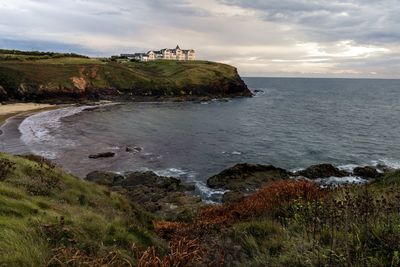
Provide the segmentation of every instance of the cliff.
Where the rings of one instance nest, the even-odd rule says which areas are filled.
[[[185,99],[208,96],[213,97],[251,96],[251,93],[238,74],[236,68],[225,64],[202,61],[181,62],[171,61],[133,62],[121,59],[96,59],[73,55],[21,55],[5,54],[0,52],[0,100],[27,100],[32,101],[73,100],[98,100],[102,99],[133,100],[143,97],[160,98],[168,97]]]

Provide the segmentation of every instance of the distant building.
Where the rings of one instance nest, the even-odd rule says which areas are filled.
[[[188,61],[195,60],[196,58],[195,50],[191,49],[186,50],[182,50],[179,45],[174,49],[167,49],[169,48],[162,49],[158,51],[149,51],[146,53],[125,54],[121,54],[122,57],[127,57],[128,59],[132,59],[142,61],[148,61],[160,59],[169,60]]]

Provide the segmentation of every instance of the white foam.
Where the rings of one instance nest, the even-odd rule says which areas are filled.
[[[148,168],[141,168],[140,171],[152,171],[159,176],[163,176],[179,178],[186,182],[193,183],[196,189],[196,191],[200,196],[202,200],[206,203],[212,204],[221,203],[222,197],[228,190],[211,189],[203,182],[196,179],[198,174],[194,171],[177,168],[170,168],[159,170],[152,170]]]
[[[390,168],[396,169],[400,169],[400,161],[395,160],[391,159],[384,158],[377,161],[373,161],[371,162],[373,166],[377,166],[378,164],[382,164],[388,166]]]
[[[252,91],[253,95],[253,97],[254,97],[256,98],[266,94],[264,87],[263,89],[256,89]],[[256,93],[255,90],[258,90]]]
[[[51,159],[57,159],[57,153],[55,148],[60,146],[69,147],[74,146],[75,142],[72,140],[62,140],[61,144],[59,139],[57,142],[52,134],[53,131],[62,126],[62,122],[61,119],[72,116],[81,112],[84,110],[92,108],[96,108],[96,106],[81,106],[79,107],[71,107],[48,111],[37,113],[27,118],[20,124],[18,128],[21,134],[21,139],[25,144],[31,148],[33,153]],[[53,148],[46,150],[42,149],[46,147]],[[36,147],[42,147],[39,149]]]
[[[368,180],[362,178],[357,176],[346,176],[344,177],[337,177],[321,178],[313,180],[314,181],[322,185],[323,186],[337,186],[349,184],[359,184],[359,185],[368,183]]]
[[[180,178],[178,177],[193,178],[194,178],[196,173],[195,172],[177,168],[167,168],[169,169],[157,170],[153,172],[160,176],[167,176]]]
[[[230,190],[224,190],[212,189],[208,187],[205,183],[201,182],[196,182],[195,185],[200,195],[204,202],[210,204],[221,203],[222,198],[225,193],[229,191]]]

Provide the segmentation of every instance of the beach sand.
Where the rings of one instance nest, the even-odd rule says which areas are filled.
[[[0,107],[0,125],[4,123],[7,119],[16,115],[42,110],[53,109],[58,107],[60,106],[47,104],[29,103],[14,103],[12,104],[4,104],[6,105],[1,104]]]

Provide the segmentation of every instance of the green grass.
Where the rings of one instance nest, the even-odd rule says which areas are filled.
[[[124,197],[104,187],[81,180],[70,175],[55,167],[6,154],[0,154],[0,162],[4,162],[0,177],[0,266],[45,266],[53,254],[53,249],[66,247],[83,251],[86,255],[94,258],[106,255],[111,251],[118,251],[125,255],[132,265],[135,261],[135,256],[131,250],[132,244],[137,248],[145,249],[150,245],[157,245],[161,244],[152,232],[151,216],[137,208]]]
[[[120,60],[98,59],[64,55],[60,56],[19,54],[0,54],[0,84],[7,92],[8,98],[22,98],[34,100],[38,99],[55,98],[62,96],[77,97],[81,96],[83,91],[98,92],[115,89],[124,94],[142,96],[169,96],[221,94],[237,93],[235,86],[243,85],[234,67],[224,64],[205,61],[179,61],[159,60],[147,62],[131,62],[127,60]],[[76,83],[77,79],[81,84]]]
[[[166,242],[158,238],[153,231],[153,217],[139,209],[125,197],[102,186],[78,179],[43,161],[36,157],[28,157],[34,161],[23,158],[0,153],[0,266],[45,266],[50,260],[53,264],[59,260],[64,263],[78,255],[78,261],[75,265],[79,266],[79,259],[94,265],[106,264],[107,255],[113,255],[121,261],[114,262],[114,266],[118,266],[127,261],[135,267],[139,253],[151,246],[157,246],[160,258],[166,251]],[[207,225],[210,227],[196,229],[196,225],[188,234],[181,228],[183,236],[198,240],[204,248],[209,250],[207,255],[211,258],[223,250],[227,266],[400,266],[400,201],[399,172],[393,172],[386,175],[369,185],[361,186],[352,186],[336,189],[319,191],[318,197],[310,199],[297,197],[287,204],[277,208],[276,212],[257,213],[249,217],[240,217],[240,213],[236,214],[235,222],[219,229],[218,223]],[[185,219],[175,218],[179,223]]]

